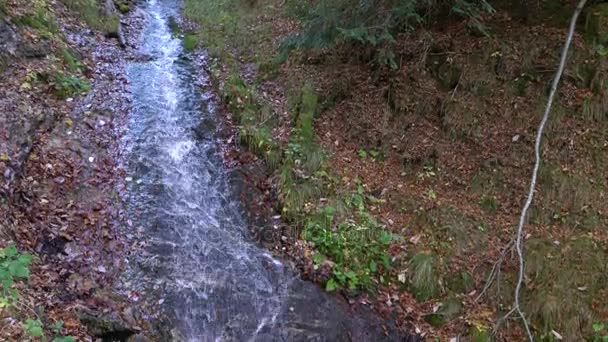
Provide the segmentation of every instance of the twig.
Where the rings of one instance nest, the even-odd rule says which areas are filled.
[[[483,289],[477,297],[476,296],[475,302],[479,301],[491,286],[495,279],[497,279],[503,262],[508,252],[512,249],[516,239],[512,239],[505,247],[497,261],[495,262],[491,271],[486,281],[486,283]]]
[[[577,20],[587,1],[588,0],[581,0],[578,4],[572,16],[570,24],[567,38],[562,51],[559,67],[554,78],[544,114],[537,133],[535,144],[535,163],[532,172],[531,180],[527,198],[521,213],[518,226],[515,245],[519,261],[519,273],[516,287],[514,293],[514,301],[512,310],[502,317],[500,321],[503,321],[516,311],[521,318],[528,337],[531,342],[534,340],[528,323],[524,313],[521,309],[520,304],[520,294],[523,283],[525,272],[523,252],[523,229],[527,218],[527,214],[532,202],[537,180],[538,173],[541,162],[541,150],[542,136],[546,125],[562,74],[566,64],[569,48],[571,44],[575,29]]]

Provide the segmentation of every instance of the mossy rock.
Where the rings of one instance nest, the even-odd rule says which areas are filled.
[[[125,340],[139,332],[134,328],[124,319],[118,314],[113,312],[105,314],[87,309],[82,309],[79,313],[79,320],[87,327],[88,331],[91,335],[111,340]]]
[[[591,6],[589,9],[586,16],[585,30],[587,37],[591,40],[601,44],[605,44],[608,43],[608,3],[602,3]]]
[[[462,310],[462,303],[456,298],[449,298],[443,302],[441,308],[437,312],[430,314],[424,315],[424,320],[430,324],[435,327],[439,327],[443,325],[448,321],[458,316],[458,315]]]

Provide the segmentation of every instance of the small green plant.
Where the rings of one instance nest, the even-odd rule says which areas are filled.
[[[433,201],[437,199],[437,193],[431,188],[429,188],[426,192],[426,194],[425,195],[428,200]]]
[[[54,76],[53,80],[54,90],[54,94],[58,97],[62,99],[84,93],[90,90],[90,86],[88,82],[76,76],[62,73],[59,73]]]
[[[496,196],[483,196],[480,200],[480,206],[485,210],[490,213],[496,213],[496,212],[499,208],[499,204],[497,199]]]
[[[2,296],[0,296],[0,308],[1,308],[11,305],[19,296],[18,292],[11,287],[17,279],[27,279],[29,276],[29,267],[32,261],[32,256],[29,254],[22,254],[18,252],[15,245],[12,244],[0,250],[0,282],[2,285]]]
[[[420,179],[425,179],[432,178],[436,176],[433,166],[424,166],[422,172],[421,172],[416,176]]]
[[[13,284],[19,279],[25,279],[29,278],[30,272],[29,268],[33,259],[32,254],[23,253],[19,253],[15,245],[12,244],[4,248],[0,249],[0,281],[2,292],[0,296],[0,310],[14,305],[20,298],[19,292],[13,288]],[[29,318],[20,324],[24,331],[30,336],[36,338],[40,338],[45,341],[44,325],[40,318]],[[63,321],[58,321],[52,324],[50,328],[54,335],[52,342],[73,342],[76,340],[71,336],[64,336],[60,333],[63,326]]]
[[[174,16],[170,16],[168,19],[167,23],[170,30],[173,36],[176,37],[180,35],[181,33],[181,29],[178,22],[177,21]]]
[[[34,319],[28,318],[22,325],[23,328],[26,333],[33,337],[40,337],[44,336],[43,325],[40,319]]]
[[[602,323],[594,323],[592,326],[593,334],[591,338],[591,342],[608,342],[608,326]]]
[[[357,192],[344,199],[347,209],[354,210],[353,217],[337,223],[336,207],[332,206],[327,206],[319,210],[316,215],[310,217],[303,233],[303,237],[314,244],[314,248],[317,253],[316,262],[329,258],[333,263],[332,277],[326,282],[326,290],[331,291],[346,287],[353,292],[359,289],[373,290],[375,279],[383,279],[380,273],[381,266],[385,270],[391,267],[390,257],[386,251],[392,240],[392,234],[384,230],[367,212],[365,208],[365,195],[362,188],[359,184]]]
[[[84,67],[84,66],[78,58],[74,56],[74,55],[68,48],[64,47],[61,51],[62,53],[62,57],[63,61],[69,70],[73,72],[80,72]]]
[[[374,160],[376,160],[380,159],[381,155],[381,152],[378,151],[373,149],[368,150],[362,149],[361,148],[358,152],[358,154],[361,159],[365,159],[369,156],[370,157]]]
[[[371,61],[375,64],[385,66],[395,69],[399,68],[393,49],[396,42],[395,37],[398,33],[414,29],[422,25],[426,20],[424,12],[430,13],[435,2],[422,0],[400,1],[391,0],[381,1],[370,1],[354,2],[349,0],[329,1],[318,1],[313,5],[288,5],[288,10],[300,20],[301,31],[288,37],[282,42],[280,59],[285,61],[290,51],[301,49],[306,50],[321,50],[340,46],[353,47],[365,47],[364,51],[372,50]],[[469,19],[471,24],[479,31],[487,35],[487,30],[478,18],[482,11],[493,11],[492,7],[484,0],[479,1],[453,0],[448,2],[452,9],[452,13]]]

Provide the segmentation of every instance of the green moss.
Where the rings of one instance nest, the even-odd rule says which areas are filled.
[[[183,41],[183,46],[186,51],[193,51],[198,45],[199,41],[199,37],[195,34],[194,34],[189,33],[184,36]]]

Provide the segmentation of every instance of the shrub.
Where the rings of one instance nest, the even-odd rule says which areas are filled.
[[[374,50],[374,62],[381,65],[388,65],[393,68],[398,68],[392,48],[395,42],[395,35],[422,25],[425,21],[425,15],[431,8],[434,1],[420,0],[342,0],[333,1],[322,0],[311,6],[291,4],[288,8],[291,14],[299,17],[302,27],[300,31],[284,40],[281,47],[282,53],[281,59],[285,59],[291,50],[302,49],[311,49],[315,50],[331,48],[341,44],[356,45]],[[481,10],[492,10],[491,6],[484,0],[473,2],[462,0],[453,0],[448,2],[451,6],[452,12],[471,19],[475,27],[487,33],[478,18]]]
[[[375,288],[374,280],[380,273],[381,268],[390,269],[390,257],[386,251],[392,240],[392,235],[383,229],[373,217],[366,212],[363,187],[359,184],[357,192],[343,199],[347,209],[355,212],[340,222],[336,214],[337,210],[335,206],[325,206],[307,220],[303,234],[304,239],[312,242],[316,253],[313,261],[320,263],[326,258],[330,259],[333,264],[332,275],[326,284],[326,290],[332,291],[342,287],[346,287],[353,292],[359,289],[371,290]]]

